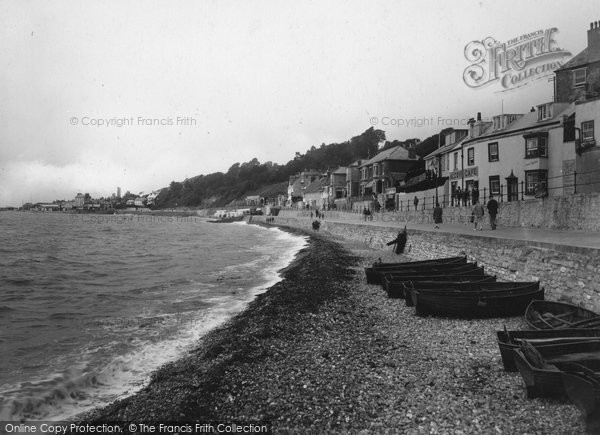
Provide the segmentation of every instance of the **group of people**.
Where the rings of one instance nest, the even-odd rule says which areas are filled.
[[[474,230],[483,230],[483,224],[485,212],[484,206],[476,199],[472,208],[471,223],[474,223]],[[489,216],[490,226],[492,230],[496,230],[496,222],[498,210],[498,203],[491,194],[486,205]],[[436,230],[440,225],[443,221],[443,210],[438,202],[433,211],[433,218]]]
[[[464,207],[471,201],[474,206],[479,200],[479,192],[478,188],[474,185],[469,191],[468,189],[462,190],[459,185],[451,194],[451,205],[456,206],[461,206],[461,202]]]
[[[325,214],[317,209],[314,213],[314,215],[318,220],[318,218],[325,219]],[[313,217],[313,213],[311,210],[310,214],[311,220]]]
[[[476,202],[473,207],[472,214],[472,221],[474,224],[474,230],[482,230],[485,211],[483,205],[478,202]],[[488,211],[491,230],[496,230],[496,223],[498,208],[498,203],[491,194],[486,206]]]

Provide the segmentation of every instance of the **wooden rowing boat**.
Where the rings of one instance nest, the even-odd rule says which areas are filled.
[[[435,315],[451,317],[474,318],[511,316],[522,315],[528,305],[532,300],[544,298],[544,288],[536,288],[530,285],[525,286],[494,290],[442,291],[422,289],[411,289],[411,296],[417,315]]]
[[[461,256],[459,257],[450,257],[437,259],[397,263],[385,263],[379,262],[375,263],[370,267],[365,268],[365,271],[368,283],[373,284],[377,284],[381,283],[380,272],[387,272],[400,271],[412,269],[425,270],[431,266],[437,266],[447,264],[466,264],[467,260],[465,256]]]
[[[416,298],[414,294],[417,290],[422,294],[428,295],[428,300],[434,301],[437,296],[440,304],[444,304],[446,299],[454,297],[456,293],[465,295],[475,292],[484,292],[489,294],[493,292],[500,292],[500,294],[512,290],[530,290],[535,291],[539,290],[539,281],[533,282],[465,282],[449,284],[432,282],[422,282],[416,283],[407,283],[403,284],[404,288],[405,300],[407,306],[416,306]]]
[[[544,345],[561,344],[576,342],[586,341],[597,338],[600,339],[600,329],[572,329],[550,330],[497,330],[497,341],[505,371],[516,372],[517,368],[514,359],[514,351],[520,347],[522,340],[527,340],[535,347]]]
[[[419,278],[418,280],[424,280],[420,277],[439,277],[441,281],[443,277],[446,280],[454,280],[454,277],[459,276],[471,275],[472,276],[484,276],[484,267],[467,267],[470,263],[452,269],[440,271],[436,273],[430,272],[420,271],[417,273],[412,275],[406,272],[387,272],[382,274],[382,288],[386,291],[397,282],[409,280],[413,277]]]
[[[382,284],[384,274],[389,273],[397,276],[406,275],[441,274],[454,271],[468,271],[477,269],[477,263],[444,263],[440,264],[435,264],[406,267],[386,269],[381,270],[372,268],[365,268],[365,271],[368,283],[373,284]]]
[[[600,328],[600,316],[596,313],[578,306],[562,302],[546,301],[533,301],[527,309],[525,313],[525,320],[532,328],[537,329],[596,328]]]
[[[435,264],[463,263],[467,262],[467,256],[456,256],[454,257],[450,257],[435,259],[405,262],[387,263],[379,262],[373,263],[373,268],[380,269],[389,268],[393,268],[406,267],[410,268],[414,266],[430,265]]]
[[[567,395],[562,380],[562,372],[577,372],[583,370],[596,373],[600,377],[600,340],[596,339],[587,341],[539,346],[535,346],[526,340],[521,341],[521,347],[514,351],[514,359],[517,367],[524,381],[528,398],[543,397],[561,397]]]
[[[586,428],[588,433],[600,433],[600,381],[597,373],[582,370],[581,372],[562,372],[561,377],[564,391],[570,401],[580,409],[586,417]]]
[[[463,275],[462,273],[454,275],[449,274],[437,275],[429,275],[405,276],[400,279],[394,279],[388,274],[384,275],[384,284],[383,286],[390,298],[405,298],[404,288],[404,284],[409,283],[416,284],[423,281],[450,282],[463,282],[467,281],[472,282],[496,282],[496,277],[483,274],[483,268],[479,268],[482,274],[473,274]]]
[[[406,306],[414,306],[411,290],[415,288],[427,287],[433,284],[439,284],[440,288],[456,287],[463,283],[476,283],[480,284],[487,283],[496,283],[496,277],[484,274],[481,267],[480,273],[474,274],[465,275],[467,274],[447,275],[436,280],[431,280],[429,277],[418,280],[410,279],[412,280],[393,281],[389,284],[389,288],[393,289],[405,299]]]

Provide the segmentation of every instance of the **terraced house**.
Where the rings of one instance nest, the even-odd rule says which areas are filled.
[[[526,200],[549,195],[557,196],[600,191],[600,148],[597,144],[595,126],[600,124],[600,22],[591,23],[588,33],[588,47],[555,72],[556,78],[555,101],[538,104],[524,114],[499,114],[484,122],[480,116],[471,122],[468,135],[454,145],[447,139],[448,144],[425,157],[427,167],[450,179],[443,189],[447,199],[457,187],[469,191],[477,187],[483,200],[492,194],[504,201]]]
[[[573,183],[563,174],[572,173],[575,156],[575,148],[564,135],[565,123],[574,112],[574,104],[550,102],[539,105],[526,114],[503,114],[495,116],[479,137],[474,131],[461,144],[461,168],[449,175],[453,183],[460,179],[460,184],[468,190],[475,187],[482,193],[484,198],[491,194],[507,201],[512,201],[532,198],[536,196],[544,196],[550,191],[556,195],[565,194],[565,186],[569,186]]]
[[[418,159],[417,155],[413,152],[401,146],[398,146],[382,151],[372,158],[362,163],[359,168],[360,172],[360,192],[362,196],[376,196],[381,204],[387,195],[393,196],[396,192],[396,187],[403,182],[408,171]]]
[[[600,148],[595,137],[596,133],[596,126],[600,125],[600,22],[591,22],[587,35],[587,47],[556,72],[556,101],[575,103],[575,113],[568,126],[567,137],[575,143],[576,154],[573,173],[573,181],[577,191],[582,193],[600,191]]]

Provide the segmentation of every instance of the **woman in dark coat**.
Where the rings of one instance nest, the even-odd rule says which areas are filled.
[[[442,224],[442,217],[443,211],[438,202],[436,205],[433,211],[433,217],[435,225],[435,228],[439,228],[438,224]]]

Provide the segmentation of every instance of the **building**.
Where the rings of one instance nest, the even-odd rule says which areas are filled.
[[[564,136],[564,124],[574,112],[574,104],[549,102],[541,104],[525,115],[515,114],[503,114],[493,117],[493,122],[484,130],[476,131],[460,143],[460,169],[453,167],[449,175],[450,183],[459,182],[463,191],[477,189],[481,198],[485,199],[491,194],[508,201],[533,198],[541,195],[539,189],[545,188],[544,194],[563,195],[569,184],[568,180],[564,175],[573,169],[575,153],[574,147],[569,145]],[[477,130],[475,124],[471,130]],[[454,162],[454,156],[449,161]]]
[[[60,211],[61,209],[60,205],[53,203],[35,203],[31,208],[31,210],[49,212]]]
[[[327,191],[328,184],[328,180],[325,176],[314,180],[304,189],[303,194],[303,203],[307,206],[314,209],[321,209],[325,208],[326,202],[322,193]]]
[[[83,209],[85,202],[85,195],[81,193],[77,193],[76,197],[74,198],[75,208]]]
[[[387,188],[394,188],[398,186],[410,168],[417,160],[417,156],[413,153],[401,146],[397,146],[381,152],[374,157],[361,164],[359,168],[360,172],[360,191],[362,196],[375,195],[383,194]]]
[[[360,196],[360,170],[359,168],[362,162],[361,160],[358,160],[346,167],[346,193],[348,197],[356,197]]]
[[[591,23],[587,33],[587,47],[556,72],[556,101],[561,102],[575,102],[575,115],[567,120],[565,130],[565,141],[570,141],[574,143],[575,154],[566,174],[572,186],[568,193],[587,193],[600,191],[600,148],[595,137],[596,133],[595,126],[600,124],[600,23],[596,21]]]
[[[425,164],[424,171],[420,176],[411,178],[410,182],[407,182],[409,188],[407,191],[413,192],[425,189],[431,189],[443,186],[440,192],[443,198],[449,199],[459,186],[457,174],[462,168],[462,163],[460,157],[461,144],[469,135],[469,130],[465,129],[454,129],[444,135],[444,145],[428,155],[424,157]],[[452,173],[454,175],[452,181],[449,183],[446,182],[450,177]],[[478,114],[479,122],[481,120]]]
[[[338,207],[345,203],[345,199],[347,196],[347,186],[346,179],[348,167],[339,167],[329,173],[328,172],[327,201],[328,208]]]
[[[258,206],[262,205],[263,200],[260,195],[249,195],[245,197],[245,204],[251,206]]]
[[[321,177],[322,174],[318,171],[314,170],[306,170],[308,171],[303,171],[298,174],[289,177],[288,192],[288,205],[291,205],[295,202],[302,200],[304,191],[313,181]]]
[[[555,71],[556,101],[569,103],[579,101],[600,97],[600,22],[592,22],[587,33],[587,47],[559,69]]]
[[[569,139],[574,139],[575,145],[575,160],[572,172],[573,193],[588,193],[600,191],[600,148],[596,139],[596,131],[595,126],[600,124],[600,97],[575,103],[575,115],[572,120],[573,132]],[[569,136],[568,132],[565,136]]]

